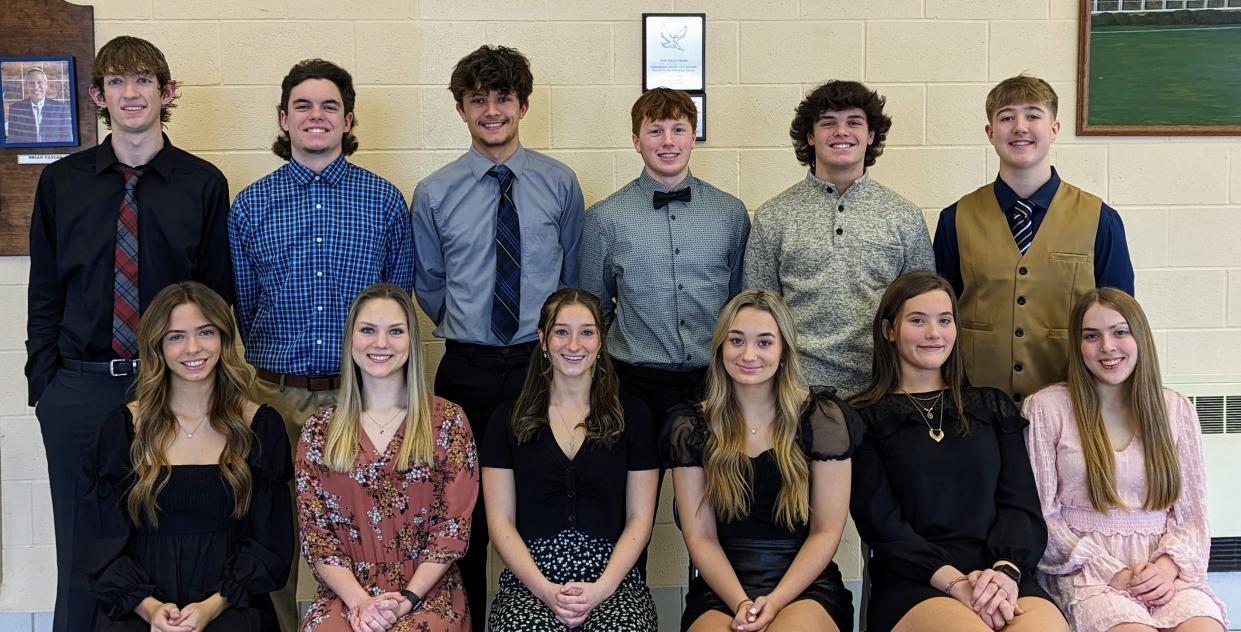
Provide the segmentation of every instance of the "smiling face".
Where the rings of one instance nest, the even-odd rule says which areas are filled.
[[[104,75],[103,80],[103,91],[92,85],[89,93],[97,107],[106,108],[113,131],[119,134],[138,135],[146,133],[160,134],[160,119],[162,106],[172,102],[175,95],[176,82],[170,81],[160,90],[156,76],[150,73],[139,73],[122,75]]]
[[[865,113],[859,108],[852,108],[842,111],[825,111],[820,114],[807,138],[807,143],[815,148],[815,174],[821,179],[830,181],[829,174],[854,171],[860,174],[864,167],[866,148],[874,142],[874,132],[870,130]]]
[[[1060,126],[1045,104],[1021,103],[1003,107],[996,111],[985,130],[1001,162],[1001,168],[1017,170],[1050,168],[1049,151],[1058,134]]]
[[[784,347],[776,321],[769,312],[752,307],[744,307],[737,312],[723,341],[722,360],[726,372],[737,385],[756,385],[771,382],[775,377],[783,355]]]
[[[1119,385],[1128,380],[1136,368],[1139,351],[1137,342],[1128,323],[1122,315],[1111,307],[1096,303],[1088,308],[1082,319],[1081,351],[1083,362],[1098,384]]]
[[[642,156],[647,174],[663,185],[670,188],[683,181],[688,172],[691,153],[695,143],[695,131],[687,117],[676,119],[644,120],[638,131],[632,138],[635,150]]]
[[[410,348],[409,325],[404,311],[396,301],[388,298],[374,298],[365,303],[359,308],[351,333],[351,357],[362,373],[364,381],[368,378],[380,379],[400,374],[409,358]]]
[[[43,101],[46,93],[47,79],[44,72],[33,70],[26,73],[24,83],[24,93],[26,98],[31,102],[37,104]]]
[[[939,372],[951,353],[957,336],[957,327],[954,316],[952,302],[947,292],[938,289],[922,293],[905,301],[895,324],[887,327],[886,333],[888,340],[896,345],[902,376],[911,376],[916,372]]]
[[[457,106],[457,110],[462,119],[469,127],[473,145],[483,154],[500,162],[516,151],[519,144],[519,124],[528,109],[528,105],[521,105],[516,93],[510,91],[502,92],[498,90],[477,90],[465,94]]]
[[[217,327],[205,318],[199,306],[193,303],[184,303],[173,308],[169,316],[168,327],[162,338],[162,349],[164,360],[174,380],[182,380],[188,382],[196,382],[211,379],[221,354],[220,332]]]
[[[577,377],[591,374],[596,363],[601,346],[598,325],[590,309],[580,303],[570,303],[560,308],[546,332],[539,332],[541,342],[555,374],[560,377]]]
[[[345,113],[340,91],[335,83],[327,79],[306,79],[292,88],[287,102],[280,112],[280,127],[289,134],[292,158],[303,164],[326,164],[341,154],[343,136],[352,129],[353,113]]]

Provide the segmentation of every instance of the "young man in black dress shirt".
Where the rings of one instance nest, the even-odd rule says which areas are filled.
[[[94,600],[69,582],[76,509],[85,487],[80,460],[106,414],[125,401],[138,366],[135,341],[140,313],[159,290],[173,282],[195,279],[209,286],[230,303],[235,299],[226,226],[229,198],[226,178],[214,166],[172,146],[161,128],[170,118],[176,86],[162,52],[147,41],[122,35],[101,47],[94,62],[90,95],[111,133],[99,146],[78,152],[48,166],[40,176],[31,223],[26,372],[30,404],[35,406],[47,455],[57,549],[58,586],[53,630],[61,632],[93,629]]]

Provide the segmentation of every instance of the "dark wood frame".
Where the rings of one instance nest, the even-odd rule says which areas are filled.
[[[73,55],[31,55],[27,56],[14,56],[0,57],[0,67],[7,63],[36,62],[66,63],[69,80],[67,100],[70,106],[72,138],[67,141],[36,142],[28,143],[10,143],[5,136],[0,146],[7,148],[35,148],[78,147],[80,134],[78,116],[78,94],[76,82],[77,78]],[[2,107],[0,107],[0,126],[6,121]]]
[[[706,17],[705,13],[642,13],[642,38],[641,42],[642,58],[642,84],[644,92],[656,86],[647,85],[647,33],[648,19],[653,17],[660,18],[666,18],[671,17],[675,18],[696,17],[702,19],[702,31],[701,36],[702,48],[700,52],[702,61],[701,73],[702,85],[698,88],[678,88],[694,94],[700,94],[706,89]]]
[[[1079,15],[1076,134],[1080,136],[1160,136],[1183,135],[1216,136],[1241,135],[1241,125],[1088,125],[1089,99],[1089,85],[1091,16],[1090,9],[1091,0],[1079,0]]]

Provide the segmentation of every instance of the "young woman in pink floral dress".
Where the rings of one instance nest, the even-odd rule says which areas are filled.
[[[318,594],[298,629],[302,632],[463,632],[471,629],[466,597],[455,561],[466,551],[479,482],[477,456],[470,429],[459,406],[431,395],[426,385],[416,316],[410,297],[396,285],[378,283],[360,293],[349,312],[342,352],[342,381],[337,406],[324,408],[306,421],[297,452],[295,470],[303,554],[319,583]]]
[[[1039,568],[1042,580],[1077,632],[1151,632],[1158,629],[1182,632],[1222,632],[1226,625],[1224,607],[1205,582],[1209,550],[1202,452],[1195,409],[1183,395],[1163,388],[1149,323],[1135,299],[1119,290],[1104,288],[1087,293],[1077,304],[1071,316],[1068,381],[1045,388],[1027,400],[1023,412],[1030,422],[1027,439],[1049,537]]]

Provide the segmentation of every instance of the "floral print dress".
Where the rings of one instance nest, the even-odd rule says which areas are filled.
[[[297,452],[295,481],[301,529],[301,551],[312,570],[318,564],[349,568],[362,587],[372,595],[404,589],[417,568],[423,562],[450,564],[440,580],[425,596],[422,608],[399,619],[391,632],[453,632],[470,630],[470,619],[461,577],[455,561],[466,552],[471,524],[471,514],[479,493],[478,458],[470,427],[460,407],[438,397],[432,400],[434,464],[401,471],[395,465],[404,433],[400,425],[385,450],[379,454],[364,432],[359,432],[359,453],[352,471],[345,473],[330,470],[323,459],[327,430],[335,408],[328,406],[306,420]],[[315,598],[299,627],[299,632],[350,632],[349,608],[315,573],[320,585]]]

